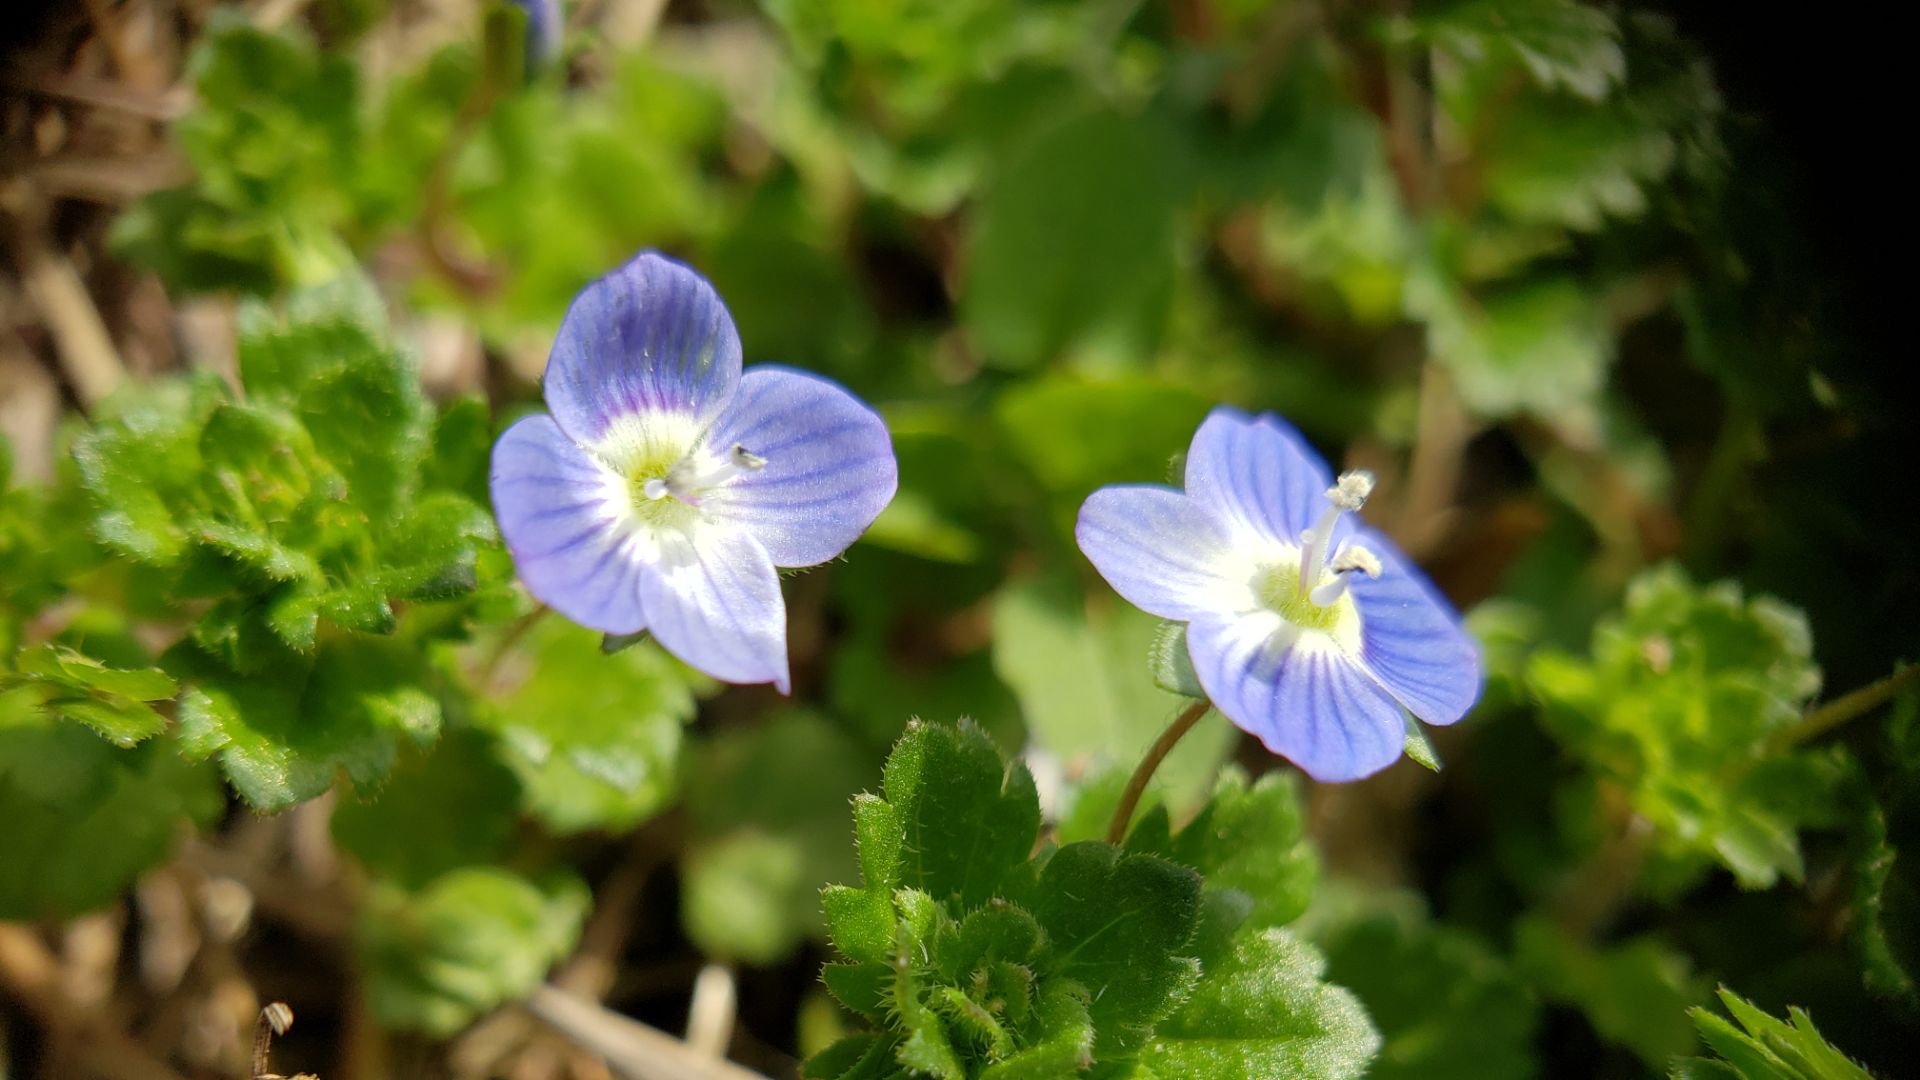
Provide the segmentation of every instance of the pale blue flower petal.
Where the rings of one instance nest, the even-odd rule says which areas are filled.
[[[777,573],[766,551],[744,530],[706,525],[689,534],[664,534],[658,561],[648,568],[640,586],[651,633],[667,650],[686,663],[724,681],[744,684],[772,682],[783,694],[790,691],[786,644],[786,616]]]
[[[760,468],[740,475],[702,504],[715,521],[745,527],[766,550],[776,567],[803,567],[825,562],[846,550],[868,528],[893,497],[897,487],[897,465],[886,424],[874,410],[831,380],[776,365],[757,365],[745,372],[736,396],[709,436],[709,445],[719,451],[738,445],[765,461]]]
[[[585,287],[569,308],[557,336],[543,380],[545,397],[556,422],[577,442],[596,445],[619,420],[640,415],[669,414],[688,417],[700,429],[722,413],[734,394],[741,375],[741,345],[732,318],[710,284],[687,266],[653,252],[643,252],[625,265]]]
[[[1196,432],[1189,448],[1185,469],[1186,494],[1219,515],[1235,532],[1253,534],[1281,544],[1299,545],[1301,533],[1313,525],[1327,505],[1325,493],[1333,481],[1323,460],[1290,424],[1269,413],[1254,418],[1235,408],[1215,407]],[[1335,530],[1336,541],[1350,528],[1344,517]]]
[[[1201,685],[1214,705],[1235,724],[1258,738],[1273,752],[1289,759],[1318,781],[1333,782],[1356,780],[1389,766],[1402,754],[1406,724],[1400,707],[1379,684],[1328,643],[1306,640],[1294,645],[1273,615],[1209,616],[1189,623],[1189,652]]]
[[[625,496],[625,482],[577,445],[547,416],[532,416],[515,423],[496,443],[492,457],[490,484],[496,519],[522,580],[533,595],[576,623],[608,633],[627,634],[646,628],[640,594],[641,565],[633,550],[631,513],[619,500]]]
[[[1120,485],[1097,489],[1082,505],[1075,532],[1079,548],[1121,596],[1150,614],[1183,621],[1217,610],[1234,584],[1223,580],[1219,573],[1227,541],[1215,519],[1190,498],[1170,488],[1152,485]]]
[[[1361,659],[1393,695],[1417,717],[1430,724],[1445,725],[1458,721],[1476,702],[1483,686],[1479,652],[1447,601],[1420,570],[1379,533],[1362,528],[1349,541],[1367,547],[1379,557],[1383,570],[1378,580],[1354,573],[1349,588],[1361,615]]]

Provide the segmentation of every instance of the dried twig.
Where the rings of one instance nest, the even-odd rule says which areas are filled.
[[[613,1072],[626,1080],[766,1080],[760,1074],[723,1059],[708,1057],[668,1034],[552,986],[541,986],[525,1005],[537,1017],[579,1045],[602,1058]]]
[[[723,964],[709,963],[701,971],[694,984],[687,1025],[686,1043],[693,1052],[715,1060],[724,1059],[732,1038],[737,1005],[737,992],[732,971]]]
[[[319,1080],[313,1074],[301,1073],[289,1078],[269,1071],[269,1056],[272,1037],[277,1034],[284,1034],[291,1028],[294,1017],[291,1009],[285,1002],[273,1002],[261,1010],[256,1026],[252,1053],[251,1074],[252,1080]]]

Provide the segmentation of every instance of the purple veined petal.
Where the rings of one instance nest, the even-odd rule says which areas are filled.
[[[1184,479],[1187,494],[1216,514],[1237,533],[1251,533],[1277,543],[1299,546],[1301,533],[1314,524],[1326,507],[1325,492],[1334,482],[1322,458],[1291,425],[1270,413],[1252,417],[1236,409],[1216,406],[1195,433],[1188,452]],[[1338,538],[1348,529],[1345,517],[1335,531]]]
[[[723,681],[746,684],[772,682],[782,694],[790,692],[784,603],[775,569],[765,549],[745,530],[707,525],[688,533],[671,532],[660,535],[659,559],[643,576],[641,594],[652,634],[670,652],[688,664]]]
[[[1317,634],[1276,633],[1284,625],[1277,615],[1261,612],[1233,618],[1214,616],[1193,621],[1188,630],[1189,652],[1201,685],[1217,708],[1232,721],[1321,782],[1340,782],[1363,778],[1390,765],[1403,753],[1406,723],[1399,704],[1330,641]]]
[[[573,301],[558,332],[543,380],[544,396],[557,424],[578,443],[595,445],[623,418],[665,413],[691,417],[693,430],[702,430],[723,411],[735,392],[741,373],[741,346],[733,320],[709,282],[687,266],[653,252],[642,252],[627,264],[588,285]]]
[[[642,566],[625,482],[571,440],[549,416],[521,419],[503,434],[493,449],[490,484],[495,516],[522,581],[534,596],[582,626],[616,634],[632,634],[646,627],[640,592]]]
[[[1449,603],[1422,572],[1383,535],[1368,529],[1357,530],[1350,542],[1363,545],[1380,557],[1382,573],[1377,579],[1354,573],[1348,587],[1361,616],[1360,658],[1368,670],[1415,716],[1429,724],[1446,725],[1459,721],[1476,702],[1483,686],[1481,659],[1477,647]]]
[[[709,435],[707,445],[719,452],[738,445],[765,461],[761,467],[741,475],[707,498],[703,506],[714,521],[747,529],[779,567],[803,567],[824,562],[842,553],[868,528],[893,497],[897,487],[897,464],[887,426],[876,412],[832,380],[776,365],[757,365],[745,372],[736,395]]]
[[[1173,489],[1155,485],[1120,485],[1101,488],[1088,497],[1079,513],[1075,534],[1079,547],[1110,585],[1126,600],[1152,615],[1183,621],[1244,606],[1248,595],[1246,580],[1235,582],[1221,573],[1229,555],[1227,541],[1215,519],[1194,500]]]

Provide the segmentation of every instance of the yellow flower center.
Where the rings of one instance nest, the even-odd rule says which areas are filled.
[[[1353,602],[1350,597],[1343,595],[1326,606],[1315,604],[1301,585],[1300,565],[1296,562],[1284,562],[1271,565],[1261,572],[1255,584],[1256,595],[1262,605],[1301,629],[1331,632],[1339,626]]]

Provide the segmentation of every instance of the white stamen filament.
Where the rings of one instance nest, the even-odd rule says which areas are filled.
[[[1322,576],[1328,543],[1337,520],[1343,513],[1360,510],[1374,487],[1374,479],[1371,473],[1364,470],[1354,470],[1340,475],[1334,486],[1325,492],[1329,504],[1313,527],[1302,534],[1304,548],[1300,565],[1300,587],[1312,599]],[[1314,599],[1314,603],[1324,605],[1321,601]]]
[[[767,460],[736,443],[724,457],[703,462],[695,455],[690,455],[673,465],[664,476],[648,479],[642,487],[642,492],[650,501],[671,497],[694,506],[703,493],[732,480],[743,473],[757,471],[765,467]]]
[[[1378,557],[1364,547],[1350,546],[1341,551],[1331,562],[1329,568],[1334,576],[1318,585],[1309,594],[1310,601],[1317,606],[1325,607],[1338,601],[1348,590],[1352,574],[1357,571],[1365,574],[1371,578],[1379,578],[1382,568]]]

